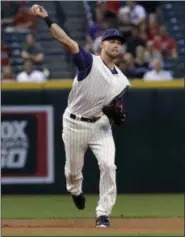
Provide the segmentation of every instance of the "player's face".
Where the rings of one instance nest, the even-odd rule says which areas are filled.
[[[107,56],[112,59],[112,60],[117,58],[120,54],[121,47],[121,43],[120,40],[114,39],[110,39],[112,40],[106,40],[102,42],[102,49]]]

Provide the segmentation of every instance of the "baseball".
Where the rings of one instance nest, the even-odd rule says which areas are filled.
[[[41,6],[40,6],[37,4],[36,3],[33,7],[33,8],[36,13],[40,13],[42,10]]]

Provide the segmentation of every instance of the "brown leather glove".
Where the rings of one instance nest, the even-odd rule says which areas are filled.
[[[114,99],[110,104],[103,107],[102,110],[104,114],[108,117],[110,121],[118,126],[119,126],[124,123],[124,122],[126,118],[126,114],[123,107],[122,103],[117,99]]]

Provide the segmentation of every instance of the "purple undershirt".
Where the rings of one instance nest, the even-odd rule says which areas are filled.
[[[93,61],[93,57],[92,54],[80,47],[78,53],[73,55],[73,59],[74,63],[78,69],[77,76],[78,81],[81,81],[87,77],[91,70]],[[110,70],[113,74],[117,74],[118,73],[115,68],[112,71],[110,68]]]
[[[79,82],[80,81],[86,78],[90,72],[92,67],[93,59],[92,54],[88,52],[87,51],[80,47],[78,53],[73,55],[73,59],[74,63],[76,66],[78,70],[77,74],[77,78]]]

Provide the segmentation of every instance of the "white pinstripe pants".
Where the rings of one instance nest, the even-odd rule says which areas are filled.
[[[82,183],[83,179],[82,170],[84,163],[84,156],[86,151],[89,146],[97,159],[100,171],[99,196],[99,201],[96,210],[96,214],[98,218],[101,215],[110,215],[112,210],[113,205],[115,204],[117,191],[116,184],[116,177],[115,154],[115,147],[110,124],[108,119],[104,114],[96,123],[90,123],[72,119],[64,114],[63,119],[63,129],[62,138],[63,138],[66,156],[65,173],[67,189],[71,194],[75,195],[79,195],[82,191]]]

